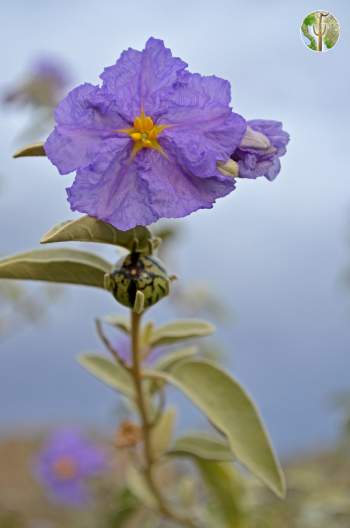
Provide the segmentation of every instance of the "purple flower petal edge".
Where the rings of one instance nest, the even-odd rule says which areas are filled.
[[[231,158],[239,164],[239,177],[253,179],[262,176],[266,177],[270,181],[274,180],[280,171],[281,166],[279,158],[286,153],[286,147],[289,141],[289,134],[283,130],[281,122],[270,120],[264,120],[259,119],[246,122],[249,129],[265,137],[267,141],[266,145],[261,145],[260,138],[256,145],[247,145],[243,138],[242,144],[233,153]]]
[[[185,216],[201,208],[211,208],[217,199],[231,192],[235,187],[234,180],[218,171],[217,163],[226,161],[239,146],[246,130],[246,122],[241,116],[233,112],[230,106],[230,86],[228,82],[215,76],[206,77],[188,72],[186,63],[172,55],[161,40],[149,38],[143,51],[126,50],[114,66],[105,69],[101,76],[103,82],[102,86],[82,85],[71,91],[56,109],[56,127],[45,143],[45,150],[49,158],[62,174],[76,171],[75,181],[67,191],[71,208],[108,222],[124,231],[138,225],[147,225],[161,218],[176,218]],[[133,139],[121,131],[130,129],[135,119],[142,111],[153,120],[155,126],[170,125],[159,133],[159,149],[145,148],[132,157]]]

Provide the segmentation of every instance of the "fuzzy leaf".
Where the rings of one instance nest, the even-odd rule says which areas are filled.
[[[197,347],[187,347],[187,348],[176,350],[165,355],[159,359],[155,365],[155,368],[158,370],[169,371],[176,366],[179,362],[189,358],[195,355],[198,351]]]
[[[212,437],[204,433],[200,433],[196,433],[188,434],[181,437],[177,438],[174,444],[168,452],[169,455],[192,456],[202,458],[206,460],[223,461],[230,461],[234,460],[232,452],[227,442],[218,438]]]
[[[169,374],[158,371],[148,371],[147,374],[151,377],[165,380],[181,390],[186,395],[199,407],[217,429],[224,433],[227,438],[232,451],[236,458],[280,497],[285,496],[285,483],[282,470],[271,446],[269,438],[259,414],[250,398],[240,384],[226,372],[214,364],[207,361],[190,360],[179,364]]]
[[[150,346],[156,346],[173,344],[179,341],[187,340],[205,336],[212,334],[216,328],[212,325],[204,321],[187,319],[188,320],[179,320],[160,326],[154,330],[150,337]]]
[[[94,286],[95,287],[104,288],[104,275],[110,272],[111,268],[111,264],[95,254],[88,252],[69,249],[52,249],[50,250],[35,250],[30,252],[22,253],[0,260],[0,278],[5,279],[12,279],[33,280]]]
[[[171,443],[175,425],[176,414],[176,410],[174,408],[170,408],[163,413],[158,422],[154,427],[151,434],[152,440],[152,450],[154,459],[158,459],[166,452],[169,447]]]
[[[15,158],[24,157],[45,156],[46,156],[46,153],[44,149],[44,144],[42,143],[37,143],[35,144],[29,145],[15,152],[16,153],[12,156]]]
[[[78,357],[79,363],[91,374],[103,383],[128,397],[133,398],[134,394],[133,382],[128,372],[120,365],[116,362],[113,362],[106,358],[95,354],[83,354]]]
[[[126,476],[127,483],[129,488],[134,495],[143,504],[148,508],[152,510],[157,510],[158,506],[157,500],[154,496],[147,483],[145,476],[138,470],[133,466],[129,465]]]
[[[243,487],[241,479],[234,470],[232,464],[209,461],[198,458],[196,464],[213,501],[213,503],[209,500],[208,516],[211,521],[209,525],[218,528],[243,528],[246,524],[244,519],[243,494]]]
[[[120,231],[110,224],[89,216],[84,216],[75,220],[66,221],[55,226],[40,239],[42,244],[58,242],[65,242],[72,241],[102,243],[116,245],[131,250],[135,240],[138,239],[138,247],[140,251],[148,251],[148,243],[152,236],[150,232],[146,227],[140,226],[134,228],[127,231]]]
[[[102,322],[116,328],[127,334],[131,333],[130,332],[130,323],[129,319],[123,316],[113,314],[111,315],[107,315],[101,318]]]

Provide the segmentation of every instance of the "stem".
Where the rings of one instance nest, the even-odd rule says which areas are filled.
[[[158,486],[154,476],[154,460],[152,450],[151,431],[152,425],[148,413],[147,405],[145,399],[142,385],[141,354],[139,343],[140,343],[140,328],[141,314],[131,311],[131,318],[132,364],[130,371],[134,382],[136,397],[136,404],[139,412],[141,423],[143,439],[144,455],[145,463],[144,474],[148,484],[158,504],[159,510],[163,516],[176,522],[183,526],[190,528],[198,528],[189,518],[183,517],[172,511],[168,505]]]
[[[98,319],[95,320],[97,334],[106,347],[108,351],[112,354],[113,358],[124,368],[128,370],[130,369],[123,359],[119,356],[117,351],[114,348],[103,331],[101,321]]]

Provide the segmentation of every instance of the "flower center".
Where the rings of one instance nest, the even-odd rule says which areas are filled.
[[[134,118],[133,127],[124,129],[117,130],[117,132],[125,133],[130,136],[134,143],[131,155],[132,160],[136,156],[139,151],[145,148],[155,149],[163,155],[165,155],[165,153],[158,141],[158,135],[165,129],[172,126],[168,124],[158,125],[154,123],[153,119],[145,114],[143,110],[142,110],[140,115]]]
[[[77,465],[73,458],[69,456],[63,456],[54,462],[53,467],[53,471],[56,477],[61,480],[69,480],[73,479],[77,476],[78,470]]]

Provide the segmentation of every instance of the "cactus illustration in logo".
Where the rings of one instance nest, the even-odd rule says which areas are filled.
[[[335,17],[328,12],[322,11],[316,11],[307,15],[304,19],[301,26],[301,31],[305,38],[304,40],[307,47],[313,51],[322,52],[329,50],[335,45],[338,40],[340,31],[339,24]]]

